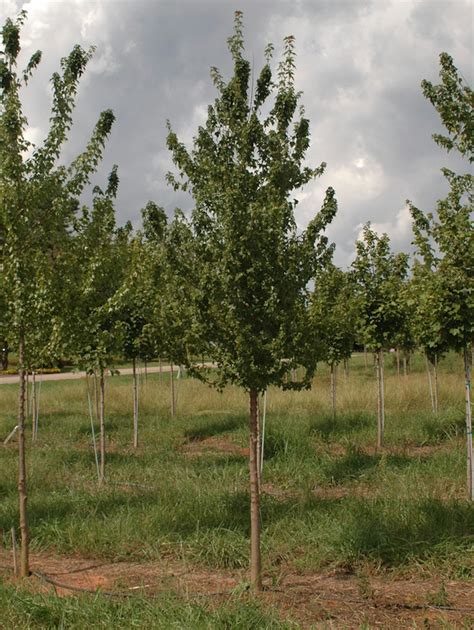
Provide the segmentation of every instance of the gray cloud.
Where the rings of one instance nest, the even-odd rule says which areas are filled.
[[[299,194],[298,223],[302,228],[320,206],[326,188],[331,184],[336,190],[340,211],[328,234],[337,242],[337,263],[348,263],[361,224],[369,220],[391,234],[395,248],[407,248],[411,239],[409,218],[403,204],[407,197],[427,210],[447,191],[439,169],[445,165],[459,171],[468,169],[457,157],[447,155],[431,140],[431,134],[442,130],[436,113],[420,92],[421,79],[437,80],[439,52],[446,49],[472,85],[472,3],[466,0],[279,1],[242,2],[218,1],[96,1],[4,0],[0,8],[0,21],[24,7],[30,14],[24,29],[24,57],[41,47],[45,60],[23,96],[32,140],[39,140],[46,132],[50,94],[47,80],[75,43],[98,46],[79,90],[74,127],[63,159],[70,159],[81,149],[101,109],[112,107],[118,117],[95,183],[102,184],[113,163],[118,163],[121,185],[117,204],[119,220],[139,223],[139,211],[151,197],[170,212],[177,205],[190,209],[192,200],[167,188],[164,175],[172,167],[165,143],[165,122],[168,117],[180,137],[189,142],[215,96],[208,69],[215,64],[228,75],[231,66],[226,47],[235,8],[244,9],[247,54],[260,68],[264,46],[271,40],[276,44],[277,58],[284,35],[295,34],[297,47],[297,86],[305,92],[302,100],[311,123],[313,144],[308,156],[310,163],[328,162],[326,174]]]

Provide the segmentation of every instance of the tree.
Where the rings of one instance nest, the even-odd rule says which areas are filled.
[[[407,272],[408,256],[402,253],[395,255],[391,253],[389,237],[385,234],[378,236],[367,223],[363,230],[363,239],[356,242],[357,256],[352,265],[354,278],[358,288],[358,318],[360,333],[363,343],[376,355],[378,404],[377,421],[377,447],[382,448],[383,442],[385,419],[383,351],[392,347],[398,331],[403,324],[403,312],[402,289]]]
[[[71,285],[70,303],[75,306],[70,315],[72,326],[69,339],[69,352],[86,371],[98,379],[98,391],[96,395],[96,405],[100,431],[100,456],[99,483],[105,482],[106,448],[105,403],[105,371],[112,368],[115,356],[120,350],[120,339],[117,334],[117,315],[111,301],[123,282],[123,275],[127,260],[129,235],[132,227],[129,223],[123,228],[116,228],[114,202],[118,187],[118,178],[115,166],[109,176],[108,184],[104,192],[97,185],[94,189],[92,212],[84,207],[81,220],[77,224],[77,234],[74,252],[71,256],[75,263],[76,279]]]
[[[314,292],[311,297],[310,311],[317,342],[316,353],[329,364],[331,375],[331,396],[333,417],[336,417],[336,369],[338,364],[349,359],[352,353],[355,341],[356,329],[356,306],[354,296],[354,285],[349,274],[331,264],[316,275]]]
[[[163,241],[166,228],[167,220],[164,210],[150,201],[142,212],[144,228],[143,232],[136,235],[129,243],[127,259],[118,262],[125,271],[121,286],[110,300],[107,307],[114,315],[120,342],[121,354],[127,359],[132,361],[133,371],[133,442],[135,449],[138,445],[138,384],[136,363],[139,358],[149,360],[155,355],[157,339],[153,334],[154,297],[161,289],[160,275],[161,245]]]
[[[201,379],[207,378],[202,370],[195,369],[191,357],[194,340],[199,338],[217,365],[217,374],[211,383],[220,389],[230,382],[241,386],[249,394],[250,414],[250,458],[251,585],[257,590],[261,589],[260,518],[260,499],[258,489],[258,394],[272,384],[286,388],[308,388],[316,365],[308,307],[308,284],[319,266],[326,264],[329,259],[327,238],[321,234],[336,212],[334,190],[328,190],[321,210],[302,234],[298,234],[294,217],[296,202],[291,193],[323,173],[324,164],[314,169],[302,165],[309,145],[309,122],[298,103],[301,95],[294,86],[295,49],[293,36],[285,38],[285,51],[274,83],[270,63],[273,47],[266,48],[266,62],[257,79],[254,93],[251,88],[251,65],[244,57],[242,13],[236,11],[233,35],[227,40],[235,72],[227,83],[215,67],[210,71],[219,96],[208,109],[207,122],[198,129],[190,152],[170,128],[167,142],[181,177],[168,176],[174,187],[191,191],[195,204],[190,223],[194,237],[194,289],[185,300],[193,314],[194,324],[187,338],[186,364]],[[304,366],[305,373],[299,382],[287,382],[286,375],[299,365]],[[262,111],[272,95],[274,100],[266,115]]]
[[[474,471],[472,441],[471,367],[474,338],[474,225],[472,219],[474,200],[474,179],[472,174],[457,175],[446,167],[442,171],[451,189],[446,198],[438,201],[436,214],[424,214],[412,205],[412,214],[418,250],[426,266],[435,263],[431,290],[435,325],[441,343],[462,353],[464,361],[467,453],[467,485],[469,498],[474,501]],[[434,85],[426,80],[422,82],[423,92],[439,113],[448,135],[434,134],[434,140],[449,151],[455,150],[471,164],[474,160],[474,94],[459,75],[451,57],[446,53],[440,53],[440,85]]]
[[[27,514],[25,439],[25,376],[29,338],[34,338],[37,327],[37,313],[43,314],[60,301],[55,293],[56,282],[50,283],[51,278],[57,279],[61,265],[56,266],[55,254],[71,228],[78,205],[77,200],[97,165],[114,118],[110,109],[102,113],[85,151],[68,167],[56,165],[60,152],[72,122],[72,114],[78,82],[92,54],[92,50],[86,51],[76,45],[69,56],[61,59],[61,73],[55,73],[52,78],[52,110],[49,132],[42,146],[34,148],[25,138],[26,119],[22,111],[20,89],[27,84],[32,73],[41,60],[40,50],[34,53],[23,72],[17,73],[17,61],[20,50],[20,29],[26,18],[26,12],[22,11],[16,20],[7,19],[1,32],[3,48],[0,52],[0,232],[2,240],[2,271],[8,309],[9,344],[18,348],[19,372],[20,377],[18,415],[19,472],[18,481],[21,540],[21,558],[20,575],[29,575],[29,538]],[[55,317],[50,323],[51,339],[58,338],[53,325],[61,320],[61,312],[55,311]],[[50,255],[44,260],[45,247]]]

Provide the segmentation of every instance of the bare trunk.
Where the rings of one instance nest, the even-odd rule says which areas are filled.
[[[378,401],[377,410],[377,448],[382,448],[383,445],[385,417],[384,400],[384,384],[383,361],[383,350],[379,350],[376,355],[377,389],[377,403]]]
[[[23,333],[20,333],[19,348],[19,374],[20,380],[18,414],[18,452],[19,456],[18,463],[18,481],[19,503],[20,528],[21,538],[20,565],[20,576],[25,577],[30,574],[29,567],[29,539],[27,507],[26,468],[25,439],[25,412],[26,398],[25,360],[25,343]]]
[[[403,359],[403,371],[404,377],[407,377],[407,359],[406,354],[404,354]]]
[[[332,414],[334,420],[336,417],[336,370],[334,365],[333,362],[330,366],[331,384],[331,392],[332,410]]]
[[[398,347],[396,350],[396,360],[397,372],[397,376],[400,376],[400,351]]]
[[[257,478],[258,490],[259,496],[261,493],[261,469],[260,465],[261,459],[261,438],[260,415],[260,410],[259,397],[257,394],[257,450],[256,454],[257,468]]]
[[[434,385],[433,389],[434,395],[434,402],[435,412],[437,415],[439,410],[438,399],[438,380],[437,365],[438,361],[437,356],[436,354],[434,357],[433,369]]]
[[[175,391],[174,382],[174,374],[173,365],[171,362],[170,367],[170,380],[171,402],[171,415],[173,418],[175,417],[176,409]]]
[[[250,390],[250,438],[249,461],[250,483],[250,510],[251,538],[250,579],[252,588],[256,591],[262,591],[261,564],[260,537],[260,497],[258,489],[258,462],[257,455],[258,433],[258,392],[255,390]]]
[[[32,373],[32,415],[31,413],[32,419],[32,441],[36,441],[36,423],[37,401],[36,378],[35,370],[33,368]]]
[[[144,364],[144,370],[145,378],[145,382],[147,382],[147,378],[148,374],[147,369],[147,362],[145,359]]]
[[[348,368],[348,359],[345,358],[343,361],[344,377],[346,381],[348,378],[349,371]]]
[[[468,349],[465,347],[464,354],[465,386],[466,418],[467,457],[467,482],[468,496],[471,501],[474,501],[474,472],[473,453],[472,430],[472,422],[471,389],[471,367],[469,364]]]
[[[433,413],[436,413],[435,401],[433,387],[431,368],[431,363],[428,357],[428,355],[425,355],[426,362],[426,366],[428,377],[429,388],[430,398],[432,410]]]
[[[162,360],[160,357],[159,362],[159,373],[160,383],[162,380]]]
[[[368,363],[367,350],[366,346],[364,346],[364,357],[365,367],[367,370],[368,366]]]
[[[105,482],[105,467],[106,447],[105,424],[105,385],[104,370],[100,369],[100,388],[99,417],[100,439],[100,482],[101,484]]]
[[[97,374],[95,370],[94,372],[94,396],[96,411],[96,418],[99,419],[100,415],[100,411],[99,392]]]
[[[132,362],[133,370],[133,444],[134,448],[138,448],[138,386],[136,368],[136,360],[134,357]]]

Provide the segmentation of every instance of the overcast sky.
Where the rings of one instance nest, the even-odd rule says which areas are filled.
[[[22,8],[29,12],[22,43],[24,59],[37,49],[43,50],[43,61],[23,96],[30,140],[40,142],[47,131],[50,100],[49,76],[59,67],[59,61],[77,42],[83,46],[96,45],[97,49],[80,86],[75,115],[75,124],[63,157],[66,162],[81,150],[101,110],[112,107],[117,117],[104,157],[103,164],[93,183],[103,184],[114,162],[119,165],[120,187],[117,206],[119,224],[130,219],[137,228],[140,224],[140,210],[150,198],[166,208],[170,215],[176,205],[190,211],[193,201],[167,187],[164,174],[173,167],[165,143],[167,118],[180,138],[190,143],[198,125],[205,120],[207,106],[216,97],[208,69],[215,64],[229,77],[230,65],[225,39],[231,34],[234,9],[244,10],[246,53],[258,72],[267,42],[274,42],[278,60],[284,35],[296,36],[297,65],[296,78],[311,126],[312,145],[307,157],[310,165],[328,162],[325,175],[299,192],[298,224],[302,229],[320,207],[326,187],[334,186],[340,210],[328,234],[337,244],[336,262],[344,266],[349,262],[362,224],[369,220],[380,231],[388,231],[395,250],[408,249],[412,231],[405,201],[408,197],[421,208],[429,211],[448,190],[439,169],[444,165],[464,173],[468,166],[439,148],[431,138],[431,133],[442,131],[437,114],[420,92],[421,79],[438,80],[438,54],[447,50],[469,84],[473,84],[473,3],[469,0],[257,0],[241,2],[226,0],[92,0],[30,0],[0,0],[0,19],[15,15]]]

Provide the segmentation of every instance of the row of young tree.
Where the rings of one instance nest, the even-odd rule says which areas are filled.
[[[150,201],[142,212],[142,230],[116,226],[114,207],[119,181],[115,166],[104,189],[94,187],[91,208],[80,204],[80,198],[98,165],[115,117],[110,109],[101,113],[83,152],[67,166],[60,163],[60,152],[69,132],[79,81],[94,51],[75,46],[52,79],[52,108],[49,133],[41,146],[32,146],[25,138],[27,124],[19,94],[41,59],[41,52],[34,53],[23,72],[16,68],[25,13],[3,25],[0,58],[0,336],[4,347],[17,350],[19,377],[18,421],[21,575],[29,573],[25,443],[27,372],[67,357],[98,377],[100,434],[100,481],[105,482],[105,373],[119,354],[132,362],[163,356],[221,391],[229,382],[239,385],[249,394],[250,458],[251,584],[261,590],[259,397],[271,384],[287,389],[309,388],[318,362],[325,361],[332,367],[335,412],[335,367],[349,358],[355,346],[362,345],[376,356],[378,384],[378,447],[384,445],[383,352],[394,347],[406,355],[421,347],[432,367],[449,348],[463,353],[466,383],[466,419],[469,497],[474,499],[470,389],[470,358],[474,329],[474,247],[472,218],[472,176],[443,171],[451,190],[433,214],[425,214],[410,203],[416,252],[411,269],[408,255],[391,253],[388,235],[380,236],[366,224],[351,269],[344,272],[332,263],[334,247],[323,232],[337,213],[335,191],[328,187],[320,210],[302,234],[296,229],[294,191],[323,174],[325,163],[313,169],[303,164],[310,140],[308,121],[294,82],[295,56],[294,37],[287,37],[275,75],[272,69],[273,46],[265,48],[265,64],[255,81],[244,50],[242,13],[237,12],[228,45],[235,71],[227,82],[216,68],[210,69],[217,96],[188,150],[168,124],[167,143],[178,173],[168,175],[168,183],[191,194],[195,205],[189,218],[178,210],[169,222],[163,209]],[[449,135],[434,137],[439,144],[473,161],[473,97],[446,53],[441,54],[441,84],[423,83],[423,90],[440,114]],[[138,401],[134,388],[134,444],[138,444]],[[211,358],[214,367],[207,370],[197,356]]]

